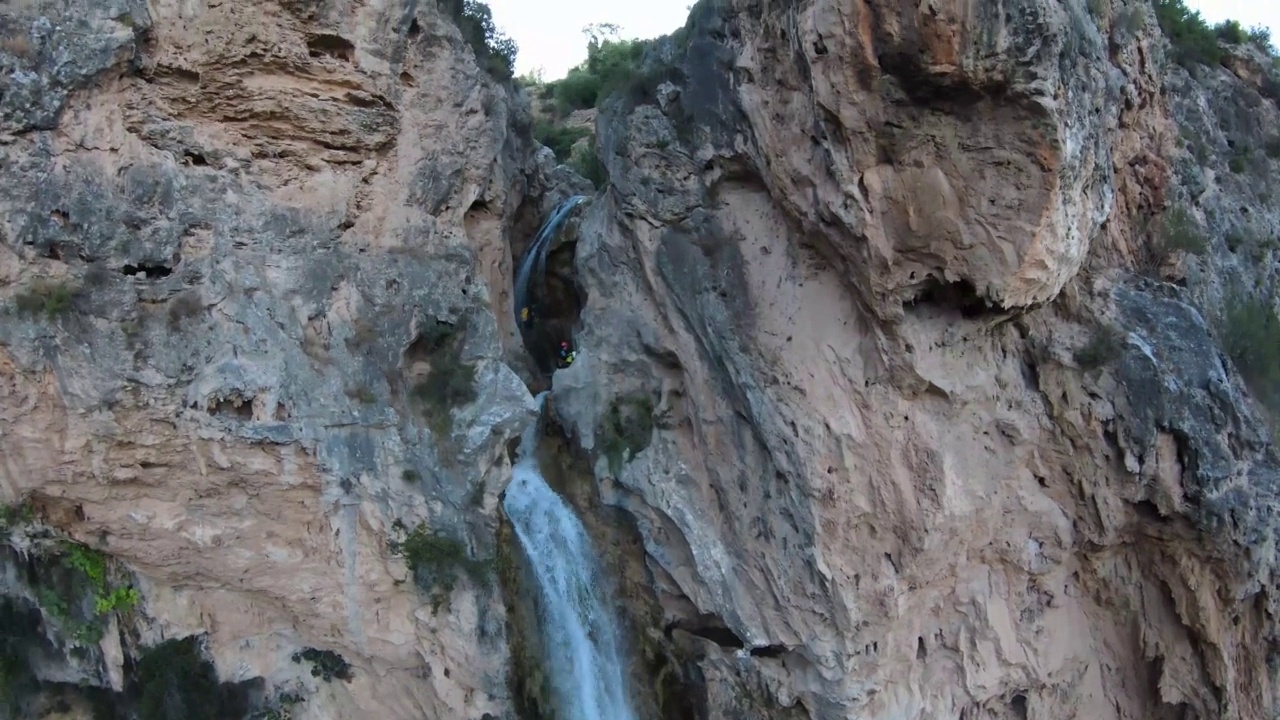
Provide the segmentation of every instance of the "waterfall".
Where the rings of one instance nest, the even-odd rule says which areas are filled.
[[[557,717],[567,720],[637,720],[629,702],[624,659],[611,601],[587,531],[568,504],[547,485],[540,472],[535,453],[537,422],[523,436],[512,480],[505,493],[503,507],[532,566],[539,587],[540,615],[548,678],[552,681],[557,703]],[[539,411],[545,397],[545,391],[536,397]]]
[[[514,312],[518,322],[521,321],[521,310],[530,305],[529,284],[536,264],[539,279],[545,278],[546,258],[552,240],[572,209],[587,197],[582,195],[574,195],[557,205],[540,229],[525,253],[517,270],[515,279]]]

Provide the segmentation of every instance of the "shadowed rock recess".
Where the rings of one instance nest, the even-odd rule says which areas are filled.
[[[501,76],[456,2],[17,0],[0,5],[0,623],[0,718],[547,720],[554,718],[527,566],[501,508],[515,442],[538,414],[532,392],[550,387],[539,450],[546,480],[577,509],[615,589],[636,713],[643,720],[1069,720],[1249,720],[1280,717],[1277,551],[1280,393],[1280,64],[1251,45],[1223,43],[1207,65],[1168,40],[1147,0],[1003,1],[701,0],[683,29],[649,44],[631,79],[601,103],[594,138],[598,190],[534,141],[530,91]],[[513,267],[552,208],[573,194],[589,194],[551,246],[539,329],[522,334],[513,312]],[[578,360],[547,378],[549,347],[572,335]]]

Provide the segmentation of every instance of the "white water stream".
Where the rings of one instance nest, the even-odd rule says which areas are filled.
[[[536,421],[523,437],[512,479],[502,504],[536,576],[539,589],[539,611],[545,652],[546,674],[551,680],[555,693],[557,717],[566,720],[637,720],[627,694],[626,669],[612,602],[587,532],[568,504],[546,484],[538,466],[535,446],[538,430]],[[544,392],[536,398],[539,412],[545,396]]]

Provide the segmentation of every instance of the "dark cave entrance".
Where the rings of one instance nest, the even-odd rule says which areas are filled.
[[[521,208],[511,243],[513,262],[513,311],[525,349],[530,354],[543,381],[547,380],[560,364],[560,343],[568,342],[571,349],[576,349],[575,339],[585,295],[576,278],[575,259],[581,216],[590,201],[582,198],[570,207],[564,207],[569,199],[556,204],[547,213],[538,213],[537,206],[543,203],[528,203],[533,207]],[[527,319],[521,317],[525,307],[530,313]],[[521,280],[526,267],[527,276]]]

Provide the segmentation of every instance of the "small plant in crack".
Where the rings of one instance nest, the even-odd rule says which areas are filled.
[[[428,323],[410,346],[409,355],[420,357],[429,362],[429,369],[425,377],[415,383],[411,391],[428,426],[438,438],[448,437],[453,431],[452,409],[475,401],[478,395],[475,387],[476,367],[462,359],[462,346],[465,335],[459,328],[446,322]]]
[[[1073,358],[1082,369],[1091,370],[1108,365],[1118,359],[1123,349],[1124,336],[1117,330],[1108,326],[1100,326],[1093,333],[1088,341],[1073,353]]]
[[[391,554],[404,557],[416,584],[421,589],[431,593],[433,612],[437,612],[444,604],[455,587],[460,574],[465,573],[478,583],[487,586],[490,581],[493,567],[492,561],[474,559],[469,556],[463,543],[439,532],[428,529],[425,524],[419,524],[402,539],[393,539],[388,542]],[[404,530],[401,523],[397,528]]]
[[[334,678],[345,681],[351,681],[351,666],[341,655],[332,651],[315,649],[309,647],[293,654],[291,658],[294,663],[299,663],[306,661],[312,663],[311,675],[330,683]]]
[[[20,315],[30,317],[41,315],[51,319],[69,313],[78,288],[69,283],[44,280],[38,280],[33,282],[23,291],[13,297],[14,310]]]
[[[597,438],[601,452],[607,458],[610,471],[615,476],[620,473],[624,464],[648,446],[655,425],[654,404],[650,398],[642,396],[616,398],[605,413],[597,432]]]

